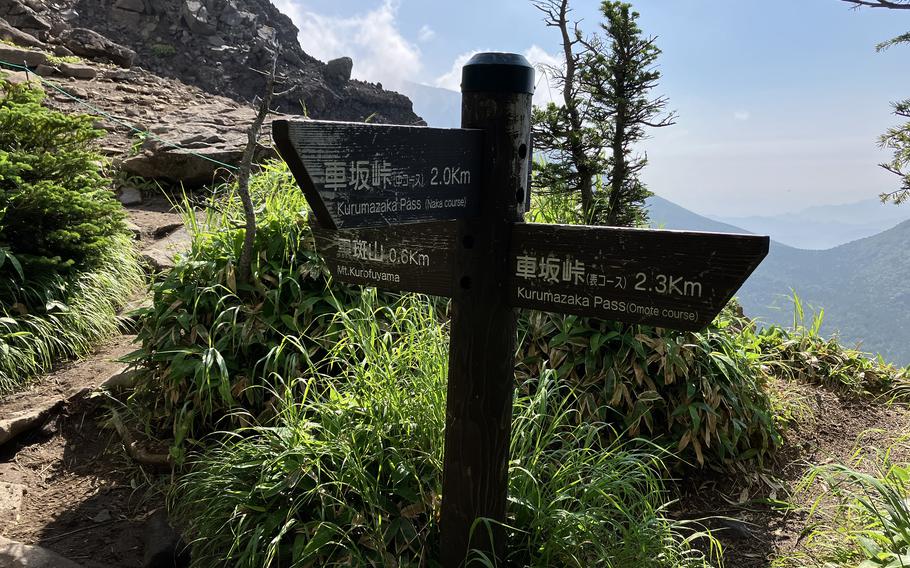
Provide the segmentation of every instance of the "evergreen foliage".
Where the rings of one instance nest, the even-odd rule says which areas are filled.
[[[649,93],[657,84],[661,73],[654,67],[660,52],[653,38],[645,37],[637,24],[638,14],[625,2],[604,1],[600,7],[604,20],[600,25],[602,33],[585,37],[578,24],[569,20],[569,0],[539,0],[533,3],[544,13],[547,25],[559,29],[562,37],[564,65],[547,69],[563,92],[561,104],[551,103],[544,108],[536,108],[533,117],[535,148],[546,157],[537,167],[534,182],[538,191],[579,193],[581,205],[580,222],[625,226],[639,225],[648,219],[643,202],[650,194],[638,176],[647,163],[646,157],[633,154],[633,146],[646,137],[646,127],[664,127],[674,123],[675,113],[665,114],[667,101],[665,97],[652,98]]]
[[[883,202],[892,201],[896,204],[900,204],[910,200],[910,98],[905,100],[892,103],[895,115],[901,119],[908,119],[907,122],[889,129],[879,138],[879,147],[893,151],[893,155],[891,161],[880,164],[882,168],[898,176],[901,184],[900,188],[894,191],[884,193],[880,195]],[[902,0],[843,0],[857,7],[865,7],[884,8],[894,10],[910,10],[910,5]],[[876,50],[880,52],[895,46],[910,43],[910,31],[876,45]]]
[[[895,115],[908,121],[901,125],[891,128],[880,137],[879,142],[880,147],[894,151],[891,161],[880,165],[885,169],[901,178],[901,186],[899,190],[881,195],[884,201],[891,200],[896,204],[900,204],[910,199],[910,99],[892,103]],[[910,44],[910,31],[878,45],[876,49],[880,51],[901,44]]]
[[[648,221],[643,202],[651,195],[638,175],[647,163],[647,157],[633,155],[633,146],[645,138],[645,127],[663,127],[673,124],[675,114],[663,116],[667,103],[666,97],[650,98],[649,93],[657,84],[661,73],[654,67],[661,51],[655,44],[655,38],[644,37],[637,23],[638,15],[627,2],[603,1],[601,8],[605,20],[601,25],[609,50],[604,48],[599,37],[594,37],[590,48],[590,58],[581,75],[582,82],[590,88],[595,114],[593,120],[609,124],[607,139],[610,153],[606,191],[597,194],[595,222],[615,226],[634,226]]]
[[[102,134],[93,128],[92,117],[67,115],[42,106],[44,92],[34,86],[13,84],[0,75],[0,395],[13,392],[62,361],[86,354],[100,341],[119,331],[118,308],[142,284],[142,274],[125,227],[123,210],[108,187],[100,166],[100,158],[90,146]]]
[[[13,84],[0,76],[0,244],[17,259],[29,281],[97,267],[118,236],[125,234],[124,212],[108,187],[100,167],[101,157],[92,150],[91,145],[103,133],[93,128],[93,120],[90,116],[64,114],[42,106],[44,92],[31,85]]]

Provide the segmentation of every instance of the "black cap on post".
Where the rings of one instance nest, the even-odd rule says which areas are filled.
[[[492,52],[475,54],[463,67],[461,89],[463,93],[472,92],[497,92],[534,94],[534,68],[525,57],[519,54]]]

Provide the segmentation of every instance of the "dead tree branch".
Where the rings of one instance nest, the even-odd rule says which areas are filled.
[[[272,60],[271,72],[268,76],[265,93],[261,99],[257,115],[248,132],[248,143],[245,150],[238,175],[238,190],[243,206],[245,218],[245,234],[238,265],[238,281],[244,283],[248,283],[251,275],[252,256],[256,233],[256,219],[255,210],[249,190],[251,171],[260,132],[263,124],[269,112],[274,90],[278,57],[277,49]]]

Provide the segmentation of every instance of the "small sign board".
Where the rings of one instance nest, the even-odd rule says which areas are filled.
[[[482,130],[452,129],[307,120],[277,120],[271,125],[277,149],[289,166],[315,213],[320,225],[328,229],[373,227],[466,218],[477,214],[482,160]]]
[[[416,292],[440,296],[452,296],[452,285],[454,270],[456,231],[455,222],[425,223],[398,227],[336,230],[313,228],[317,249],[325,260],[334,278],[342,282],[376,287],[389,290]]]
[[[685,330],[698,330],[708,325],[768,253],[769,237],[762,236],[603,227],[530,224],[515,224],[512,233],[509,293],[512,306]]]

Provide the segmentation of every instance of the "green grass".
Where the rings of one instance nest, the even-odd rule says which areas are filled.
[[[882,358],[845,346],[835,337],[823,337],[820,332],[824,317],[824,310],[817,311],[808,323],[804,306],[800,298],[794,294],[793,299],[794,313],[792,326],[785,328],[774,326],[767,327],[754,335],[760,347],[762,369],[766,374],[782,379],[820,385],[851,396],[900,401],[910,400],[910,368],[901,368],[885,362]]]
[[[803,543],[800,548],[775,560],[774,568],[796,568],[809,565],[831,568],[905,568],[910,566],[910,467],[905,463],[894,463],[890,450],[874,450],[875,467],[869,468],[866,459],[860,459],[853,466],[830,464],[813,467],[800,484],[800,490],[805,491],[815,487],[821,488],[820,494],[811,505],[806,526],[801,537]]]
[[[361,291],[343,287],[327,288],[328,274],[315,252],[307,221],[305,200],[284,167],[274,162],[251,181],[251,189],[260,208],[251,283],[237,282],[236,265],[243,239],[242,212],[238,197],[228,185],[205,201],[205,213],[198,219],[190,202],[183,203],[184,219],[193,237],[191,247],[168,274],[152,285],[153,306],[141,314],[139,336],[142,346],[135,356],[141,375],[133,402],[138,414],[157,431],[173,435],[175,457],[180,458],[183,444],[212,431],[221,420],[220,428],[244,424],[232,412],[242,408],[255,416],[272,412],[267,388],[275,385],[273,376],[294,377],[306,370],[310,360],[321,360],[332,346],[338,323],[333,319],[340,306],[356,303]]]
[[[65,63],[74,64],[80,64],[84,62],[82,58],[72,55],[68,56],[64,56],[48,55],[47,60],[47,64],[53,66],[58,66]]]
[[[327,376],[313,368],[306,375],[276,382],[275,403],[281,408],[272,424],[214,436],[210,448],[191,460],[192,470],[178,481],[171,496],[171,507],[191,531],[194,566],[438,566],[438,533],[448,345],[445,319],[423,298],[413,295],[387,307],[367,293],[361,304],[337,315],[343,329],[329,357],[344,365],[340,375]],[[635,567],[708,566],[708,561],[686,540],[697,537],[667,519],[661,509],[667,498],[660,479],[663,472],[659,451],[617,445],[601,446],[604,423],[580,423],[551,371],[546,373],[515,402],[510,486],[508,566]]]
[[[19,290],[20,294],[41,298],[44,305],[30,313],[21,302],[0,305],[0,395],[8,394],[22,388],[39,375],[47,372],[62,361],[80,357],[88,353],[101,341],[118,333],[121,325],[117,312],[124,302],[142,286],[144,278],[130,240],[126,237],[117,237],[96,268],[69,276],[65,279],[57,277],[52,280],[26,284]]]

